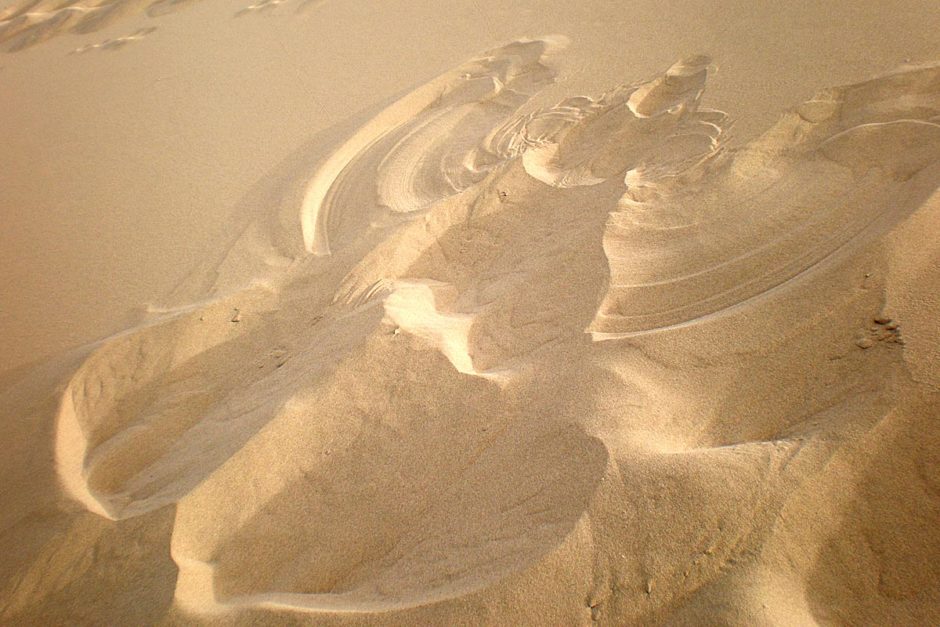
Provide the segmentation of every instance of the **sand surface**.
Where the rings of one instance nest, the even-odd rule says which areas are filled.
[[[7,624],[923,625],[940,623],[940,15],[931,2],[395,2],[336,0],[0,0],[0,261],[6,277],[0,288],[0,622]]]

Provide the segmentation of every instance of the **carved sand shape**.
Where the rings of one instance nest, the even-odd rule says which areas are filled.
[[[489,135],[555,75],[550,60],[565,41],[556,37],[534,40],[521,40],[485,54],[433,80],[387,108],[357,132],[319,168],[308,185],[300,216],[305,245],[308,251],[318,255],[330,255],[333,234],[342,218],[341,212],[363,204],[368,210],[384,208],[393,213],[406,214],[419,211],[482,180],[491,169],[514,154],[506,146],[487,141]]]
[[[643,167],[627,172],[626,190],[604,233],[604,247],[610,261],[611,284],[591,329],[596,339],[610,339],[692,323],[767,293],[838,255],[854,242],[877,236],[921,204],[937,185],[936,165],[940,158],[940,94],[936,89],[938,67],[915,68],[857,86],[829,90],[787,115],[760,139],[730,154],[720,155],[717,146],[701,152],[692,167],[655,167],[652,177]],[[857,98],[859,92],[880,90],[892,86],[876,99]]]
[[[302,613],[388,611],[460,596],[534,565],[578,538],[613,443],[590,437],[578,426],[547,425],[517,442],[510,423],[493,426],[493,416],[528,415],[505,395],[504,381],[521,375],[499,363],[480,367],[475,331],[490,304],[541,279],[545,285],[576,252],[545,249],[542,264],[517,268],[517,275],[487,274],[498,254],[460,257],[460,230],[487,211],[520,231],[556,231],[589,222],[579,242],[594,238],[598,268],[611,277],[590,330],[600,340],[693,324],[773,291],[889,227],[936,188],[940,155],[940,66],[921,67],[824,93],[788,114],[762,138],[736,151],[721,147],[724,114],[699,109],[709,61],[699,56],[680,62],[652,81],[617,88],[599,98],[575,97],[542,111],[520,115],[520,107],[554,76],[551,60],[559,40],[523,40],[492,51],[419,88],[365,125],[313,174],[301,211],[301,227],[308,252],[268,294],[255,287],[217,302],[169,312],[160,321],[104,342],[73,376],[61,400],[56,453],[60,478],[67,492],[91,511],[113,520],[137,516],[174,502],[178,507],[171,553],[180,569],[175,602],[196,615],[271,609]],[[388,475],[403,455],[416,470],[407,481],[445,484],[439,503],[396,502]],[[419,415],[397,394],[431,368],[439,374],[441,399],[457,398],[457,405]],[[483,487],[522,450],[540,452],[518,475],[505,476],[490,501],[470,498],[463,486]],[[345,489],[374,506],[375,521],[363,521],[341,548],[324,541],[350,524]],[[303,281],[323,281],[330,268],[339,277],[333,302],[308,305]],[[544,225],[511,221],[513,215],[543,203],[570,221]],[[438,276],[463,263],[485,279],[447,283]],[[519,528],[525,516],[545,517],[536,537],[499,531]],[[482,520],[481,531],[462,535],[452,512]],[[482,556],[467,573],[448,567],[462,551]],[[447,429],[456,453],[431,448],[438,429]],[[430,455],[437,455],[447,480],[421,473]],[[534,246],[550,236],[499,240]],[[421,529],[434,537],[438,552],[427,553]],[[581,363],[601,347],[586,341]],[[376,246],[359,254],[353,245],[365,239]]]

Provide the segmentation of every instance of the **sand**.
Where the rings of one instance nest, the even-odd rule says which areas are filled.
[[[754,6],[750,3],[467,3],[379,5],[346,1],[272,0],[252,3],[17,0],[0,4],[0,204],[9,224],[2,238],[0,405],[0,555],[0,619],[5,624],[925,625],[940,622],[940,17],[925,3]]]

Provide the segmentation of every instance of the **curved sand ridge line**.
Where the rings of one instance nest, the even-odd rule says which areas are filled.
[[[627,172],[625,193],[611,217],[603,239],[611,270],[610,287],[591,329],[596,339],[610,339],[690,323],[766,293],[819,265],[857,240],[876,236],[921,205],[937,186],[936,162],[940,159],[940,96],[936,90],[937,68],[930,67],[911,70],[862,85],[829,90],[789,114],[760,139],[725,156],[712,149],[690,167],[638,167]],[[891,84],[897,92],[876,93]],[[868,99],[857,94],[872,91]]]
[[[405,214],[421,210],[483,179],[492,168],[512,154],[505,146],[493,145],[486,141],[488,134],[554,78],[551,58],[566,43],[560,36],[533,40],[521,40],[485,54],[431,81],[390,106],[358,131],[318,169],[308,185],[300,215],[305,247],[317,256],[331,254],[330,240],[345,217],[339,213],[355,208],[377,206],[392,212]]]
[[[171,552],[179,568],[175,603],[193,614],[291,612],[318,614],[388,612],[470,597],[517,576],[538,578],[609,535],[603,503],[653,489],[641,482],[648,464],[665,478],[719,476],[723,468],[735,468],[734,481],[818,467],[828,445],[770,428],[727,437],[667,432],[670,421],[707,404],[616,343],[591,343],[583,331],[604,339],[690,325],[779,289],[827,272],[827,263],[874,238],[916,207],[936,188],[940,158],[940,67],[918,67],[822,94],[788,114],[762,138],[738,150],[723,147],[724,114],[699,107],[710,62],[701,56],[682,61],[651,81],[616,88],[598,98],[572,97],[548,109],[525,113],[525,103],[553,78],[558,39],[517,41],[466,63],[398,101],[356,133],[312,176],[300,218],[308,255],[285,267],[281,278],[198,306],[165,312],[156,322],[102,342],[74,375],[62,396],[55,442],[59,476],[68,493],[98,515],[117,520],[177,505]],[[858,389],[829,385],[815,413],[826,418]],[[756,512],[784,506],[750,485],[746,505]],[[596,424],[607,405],[622,411],[613,427]],[[611,591],[600,584],[587,611],[592,614]],[[852,407],[849,414],[876,421],[878,409]]]
[[[728,155],[721,146],[725,114],[699,108],[710,59],[695,57],[677,63],[662,77],[637,86],[621,87],[597,99],[576,96],[546,111],[508,118],[502,125],[488,128],[462,111],[488,103],[493,91],[470,104],[462,98],[454,105],[436,104],[406,123],[389,122],[423,100],[408,97],[385,112],[348,143],[312,178],[302,216],[308,251],[327,255],[330,205],[386,208],[386,214],[418,212],[478,181],[497,164],[520,156],[528,175],[558,189],[596,185],[616,179],[624,181],[603,238],[611,275],[610,288],[590,329],[596,339],[611,339],[687,324],[763,294],[815,267],[857,238],[879,233],[918,206],[933,191],[932,179],[912,179],[937,160],[936,97],[933,84],[934,67],[905,71],[906,92],[894,102],[845,100],[842,89],[829,90],[786,117],[761,139]],[[405,136],[390,146],[379,140],[397,132]],[[381,211],[374,209],[371,224],[382,221]],[[485,120],[492,124],[512,110]],[[468,125],[454,128],[454,118]]]

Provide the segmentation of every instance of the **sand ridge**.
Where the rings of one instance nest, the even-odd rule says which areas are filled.
[[[354,193],[363,183],[356,178],[359,174],[376,179],[380,204],[396,213],[418,211],[481,180],[494,165],[507,156],[498,144],[494,151],[481,144],[494,127],[507,118],[541,87],[552,80],[551,57],[565,43],[562,37],[519,41],[472,60],[419,88],[381,113],[362,128],[326,161],[310,180],[301,209],[301,221],[306,249],[318,255],[330,254],[328,234],[340,217],[333,215],[333,205],[355,205],[356,199],[342,197],[346,189]],[[376,153],[379,161],[376,165],[363,163]]]
[[[304,248],[265,280],[190,306],[152,311],[149,323],[100,342],[70,377],[59,400],[53,453],[64,492],[91,513],[120,525],[174,511],[169,549],[177,570],[173,605],[181,620],[426,621],[472,615],[505,624],[545,617],[569,624],[764,620],[814,623],[834,612],[845,621],[935,616],[934,567],[926,566],[909,579],[892,571],[892,589],[910,604],[886,602],[853,615],[850,601],[873,585],[863,580],[854,592],[811,587],[807,581],[838,571],[838,530],[879,523],[853,515],[852,495],[865,490],[855,462],[880,446],[882,432],[903,440],[914,427],[936,437],[920,418],[937,409],[936,393],[908,376],[902,352],[919,337],[884,319],[885,235],[911,214],[922,215],[940,180],[940,66],[907,67],[867,82],[828,90],[789,112],[762,137],[738,149],[725,147],[726,115],[699,107],[712,61],[702,55],[679,61],[656,77],[531,111],[529,99],[554,80],[563,38],[524,39],[490,50],[406,95],[367,121],[310,175],[296,217],[279,237]],[[890,546],[869,557],[885,573],[892,568]],[[938,508],[935,493],[919,505],[928,514]],[[833,513],[807,518],[828,502]]]

